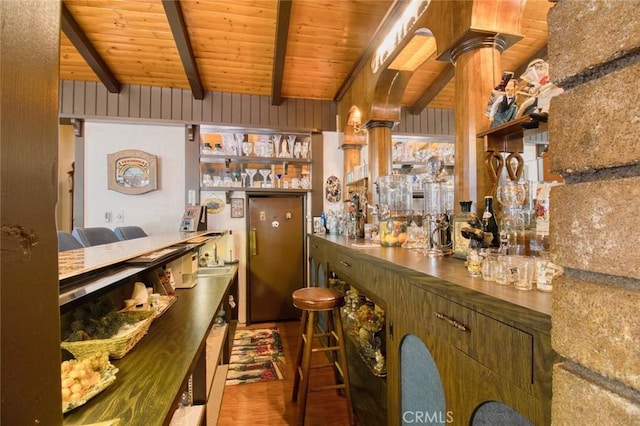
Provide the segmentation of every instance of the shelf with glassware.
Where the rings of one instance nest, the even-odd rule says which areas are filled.
[[[269,134],[247,133],[220,133],[212,132],[201,132],[201,154],[200,158],[201,190],[238,191],[250,190],[256,191],[311,192],[311,139],[309,134]]]
[[[436,136],[424,135],[392,135],[392,167],[394,173],[413,175],[413,198],[423,198],[424,194],[422,185],[424,181],[430,177],[437,177],[445,181],[448,189],[447,198],[453,206],[454,153],[455,153],[454,139],[453,135],[440,135]]]
[[[355,180],[345,183],[344,202],[351,201],[354,193],[362,193],[366,194],[368,189],[368,177],[365,176]]]

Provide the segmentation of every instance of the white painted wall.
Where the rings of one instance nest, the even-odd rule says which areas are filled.
[[[85,132],[84,227],[101,226],[112,228],[119,226],[139,225],[150,235],[177,231],[184,209],[185,173],[185,133],[184,126],[169,125],[108,123],[85,121]],[[127,195],[108,189],[107,170],[108,172],[107,155],[118,151],[130,149],[140,150],[157,156],[158,164],[158,190],[138,195]],[[105,212],[111,212],[112,222],[105,222]],[[116,222],[116,216],[122,212],[123,222]]]

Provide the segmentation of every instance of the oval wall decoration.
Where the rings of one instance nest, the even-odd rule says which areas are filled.
[[[108,154],[108,189],[127,194],[134,195],[146,193],[157,189],[157,156],[138,150],[124,150],[112,154]]]
[[[335,176],[331,176],[327,178],[325,186],[325,196],[327,201],[332,203],[336,203],[340,201],[341,197],[341,186],[340,179]]]

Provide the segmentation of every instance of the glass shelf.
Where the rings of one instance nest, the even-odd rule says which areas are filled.
[[[311,150],[311,135],[307,133],[274,132],[262,131],[222,129],[202,126],[200,136],[200,191],[235,191],[304,193],[311,192],[311,171],[312,167]],[[256,172],[252,180],[247,174],[247,170]],[[269,184],[262,187],[264,181]]]

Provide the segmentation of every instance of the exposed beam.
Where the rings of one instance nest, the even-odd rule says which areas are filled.
[[[455,75],[455,67],[449,62],[446,67],[436,78],[429,87],[427,87],[423,93],[409,109],[408,109],[411,114],[419,114],[441,91]]]
[[[514,77],[519,78],[526,70],[529,63],[535,59],[540,59],[547,60],[548,56],[547,45],[545,45],[519,66],[514,72]]]
[[[200,100],[204,99],[204,91],[200,76],[194,56],[188,33],[182,12],[178,0],[162,0],[163,5],[184,69],[191,88],[192,94],[195,99]]]
[[[110,93],[120,93],[120,83],[115,77],[111,71],[71,14],[63,1],[61,7],[61,27],[63,31],[78,51],[98,77]]]
[[[372,54],[378,47],[390,29],[396,22],[408,4],[403,0],[395,0],[389,8],[376,29],[371,40],[354,66],[348,74],[335,95],[332,101],[339,102],[345,94],[363,67],[366,65]]]
[[[279,0],[278,4],[276,24],[276,34],[274,48],[274,57],[272,73],[272,85],[271,102],[273,106],[279,106],[282,102],[282,86],[284,69],[291,13],[292,4],[292,0]]]

